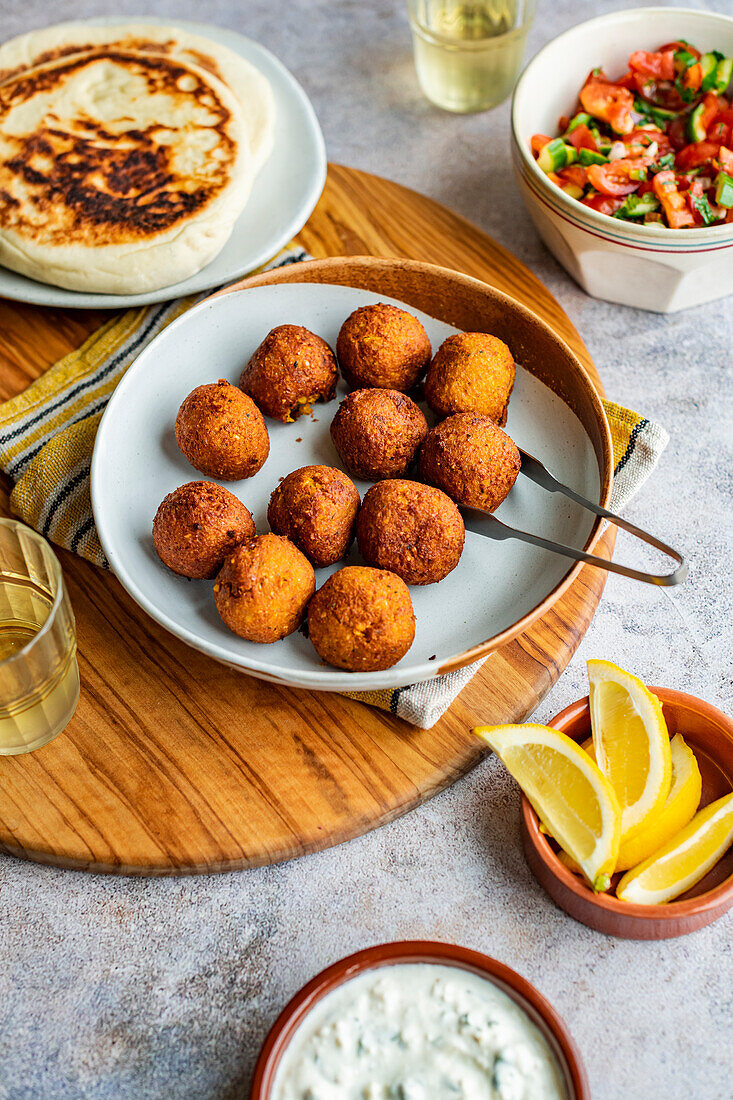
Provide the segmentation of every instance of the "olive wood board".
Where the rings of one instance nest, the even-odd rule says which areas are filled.
[[[31,755],[0,758],[0,850],[23,858],[93,872],[160,875],[224,871],[281,861],[351,839],[408,811],[470,771],[487,750],[469,731],[475,724],[521,721],[531,714],[568,663],[590,623],[604,586],[606,572],[586,566],[552,609],[515,640],[493,653],[443,718],[429,730],[418,729],[382,711],[340,695],[286,688],[239,673],[187,647],[149,619],[110,574],[61,549],[59,554],[76,616],[82,689],[77,712],[63,735]],[[601,393],[601,385],[585,346],[558,303],[522,263],[474,226],[437,203],[392,182],[351,169],[330,165],[325,191],[297,241],[314,256],[353,255],[395,256],[435,263],[477,277],[523,302],[554,327],[580,358]],[[0,301],[0,399],[17,394],[107,317],[100,311],[63,311]],[[614,536],[609,528],[595,552],[610,557]],[[9,480],[3,477],[0,507],[8,515]]]

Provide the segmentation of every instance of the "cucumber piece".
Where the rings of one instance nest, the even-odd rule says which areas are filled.
[[[564,136],[571,133],[581,125],[585,125],[587,126],[593,121],[592,116],[584,112],[580,112],[571,119]]]
[[[715,200],[716,204],[729,208],[733,207],[733,177],[727,173],[721,170],[716,179],[716,185]]]
[[[540,152],[538,159],[538,166],[546,173],[555,172],[577,161],[577,152],[574,147],[564,142],[562,138],[556,138],[544,146]]]
[[[719,61],[723,60],[723,56],[717,51],[713,51],[705,54],[700,58],[700,63],[703,75],[700,90],[705,93],[713,88],[716,82],[716,71]]]
[[[724,93],[728,87],[733,76],[733,58],[725,58],[717,63],[715,74],[715,81],[712,90],[718,94]]]
[[[706,130],[702,122],[702,117],[705,111],[704,103],[699,103],[693,110],[689,116],[686,129],[688,140],[692,143],[703,141],[706,137]]]
[[[608,157],[599,152],[594,151],[586,148],[580,148],[578,152],[579,161],[581,165],[586,166],[597,164],[603,164],[608,163]]]
[[[622,205],[613,215],[618,218],[630,218],[641,217],[654,212],[659,208],[659,200],[652,192],[648,192],[641,196],[634,194],[627,196]]]

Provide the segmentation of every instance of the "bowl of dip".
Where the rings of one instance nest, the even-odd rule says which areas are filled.
[[[531,984],[504,964],[477,952],[447,943],[416,941],[378,945],[344,958],[315,976],[286,1006],[267,1036],[255,1068],[250,1100],[435,1100],[483,1100],[490,1097],[513,1100],[590,1100],[590,1091],[580,1055],[561,1017]]]

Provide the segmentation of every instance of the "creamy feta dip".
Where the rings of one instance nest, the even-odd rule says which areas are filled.
[[[280,1061],[272,1092],[273,1100],[567,1100],[560,1069],[547,1041],[522,1008],[490,981],[461,968],[428,963],[386,965],[365,972],[332,991],[316,1004],[295,1032]]]

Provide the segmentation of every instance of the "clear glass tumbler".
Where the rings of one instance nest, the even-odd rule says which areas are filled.
[[[462,113],[483,111],[498,105],[511,94],[521,66],[527,35],[535,14],[535,0],[407,0],[413,37],[415,64],[420,85],[428,100],[446,110]]]
[[[48,743],[65,728],[75,711],[79,695],[79,677],[76,653],[75,622],[59,562],[48,543],[30,527],[12,519],[0,518],[0,755],[14,755],[33,751]]]

